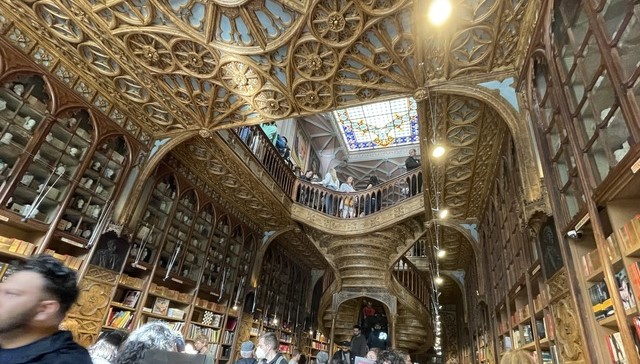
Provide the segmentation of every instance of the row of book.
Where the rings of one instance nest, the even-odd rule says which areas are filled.
[[[209,342],[213,342],[217,343],[220,337],[221,330],[214,329],[205,327],[197,326],[197,324],[190,325],[186,336],[192,339],[199,335],[203,335],[207,337]]]
[[[231,331],[225,331],[223,335],[223,337],[222,344],[231,345],[233,341],[235,336],[235,332]]]
[[[133,321],[135,316],[134,312],[126,310],[119,310],[109,307],[107,318],[105,322],[107,326],[115,328],[125,329],[130,330],[132,329]]]
[[[515,312],[512,314],[511,318],[511,322],[513,326],[517,325],[523,321],[524,320],[530,317],[530,311],[529,306],[530,305],[526,304],[519,308],[516,308]]]
[[[82,258],[64,254],[60,254],[51,249],[46,249],[45,254],[52,256],[63,263],[66,266],[74,270],[79,270],[83,262]]]
[[[640,243],[640,214],[637,214],[630,220],[625,223],[621,228],[617,229],[616,234],[620,244],[621,249],[622,249],[626,252],[633,249],[637,248]]]
[[[549,301],[549,297],[548,286],[545,284],[543,289],[534,297],[533,302],[535,312],[537,312],[544,308],[548,303]]]
[[[543,364],[559,364],[560,362],[557,349],[555,345],[551,345],[549,349],[550,350],[541,350],[540,354],[542,361]],[[537,355],[537,351],[533,351],[534,358],[536,358],[538,354]]]
[[[613,303],[606,284],[603,280],[602,282],[598,282],[589,288],[589,294],[593,312],[597,320],[601,320],[614,314]]]
[[[3,236],[0,236],[0,250],[8,251],[20,255],[27,256],[31,256],[36,249],[36,245],[32,243],[22,240],[15,238],[11,238]]]

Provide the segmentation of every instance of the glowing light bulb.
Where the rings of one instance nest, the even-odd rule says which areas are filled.
[[[432,152],[432,156],[435,158],[439,158],[441,157],[445,154],[445,150],[446,151],[444,147],[439,145],[437,145],[433,148]]]
[[[441,219],[445,219],[448,215],[449,212],[448,209],[441,209],[443,210],[439,210],[438,215],[439,218]]]
[[[452,3],[448,0],[433,0],[430,5],[428,11],[428,18],[430,22],[434,25],[439,26],[443,24],[447,21],[450,16],[452,12]]]
[[[437,254],[438,258],[444,258],[446,255],[446,251],[444,249],[440,249]]]
[[[435,278],[434,281],[436,284],[441,285],[443,282],[443,278],[439,276]]]

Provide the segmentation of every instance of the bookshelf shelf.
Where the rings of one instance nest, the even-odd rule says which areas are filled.
[[[209,325],[201,323],[195,322],[191,322],[192,325],[194,325],[208,328],[216,330],[221,330],[222,328],[223,327],[217,326]]]
[[[134,311],[136,311],[136,308],[134,307],[127,306],[121,303],[115,302],[111,302],[110,306],[125,310]]]
[[[528,343],[522,346],[521,349],[525,350],[532,351],[536,350],[536,342],[534,341],[529,343]]]
[[[142,315],[155,318],[164,320],[169,321],[179,322],[183,322],[186,320],[182,319],[174,318],[169,316],[157,314],[150,312],[142,311]]]

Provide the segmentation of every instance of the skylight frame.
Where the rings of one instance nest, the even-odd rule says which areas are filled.
[[[412,97],[382,101],[370,104],[350,107],[333,111],[332,115],[339,129],[348,152],[355,152],[371,150],[378,150],[398,146],[404,146],[419,143],[417,104]]]

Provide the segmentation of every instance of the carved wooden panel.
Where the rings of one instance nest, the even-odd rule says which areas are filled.
[[[103,320],[107,313],[109,302],[112,296],[118,280],[118,273],[99,267],[90,264],[85,275],[79,284],[80,294],[77,301],[70,309],[64,322],[64,325],[74,331],[75,337],[79,344],[87,346],[95,342],[99,335]]]

